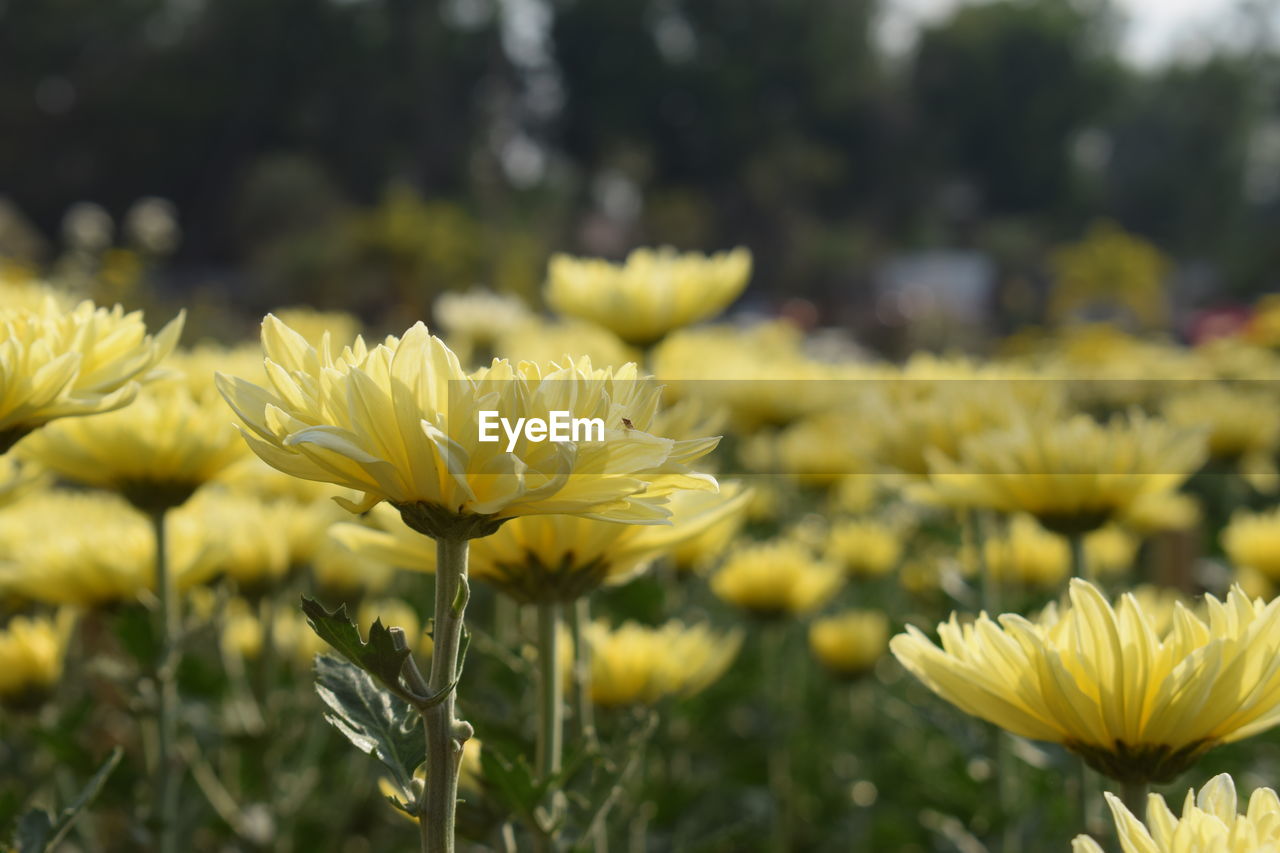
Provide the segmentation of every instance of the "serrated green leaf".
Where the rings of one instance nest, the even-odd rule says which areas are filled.
[[[347,615],[345,604],[331,613],[316,601],[303,597],[302,609],[312,630],[351,663],[372,675],[385,687],[403,697],[408,698],[400,682],[400,674],[405,661],[411,655],[408,648],[397,648],[390,631],[378,618],[370,628],[368,643],[362,639],[358,628]]]
[[[323,654],[316,657],[316,690],[329,709],[326,719],[360,750],[377,758],[390,770],[400,790],[412,790],[413,771],[426,760],[426,750],[418,713],[410,704],[391,692],[380,687],[369,674],[354,663]]]

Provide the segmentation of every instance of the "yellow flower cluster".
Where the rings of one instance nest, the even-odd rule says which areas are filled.
[[[67,644],[74,626],[74,618],[69,610],[62,610],[50,617],[34,616],[16,616],[0,629],[0,704],[13,708],[30,707],[40,703],[61,680]]]
[[[649,627],[630,622],[613,629],[601,622],[591,623],[583,633],[590,655],[590,697],[597,706],[609,708],[640,704],[652,705],[668,697],[684,697],[699,692],[721,677],[735,659],[742,642],[742,631],[718,633],[704,625],[687,625],[677,620],[655,627]]]
[[[44,424],[62,417],[100,413],[117,409],[131,401],[141,381],[148,379],[154,367],[176,346],[184,322],[181,314],[153,337],[147,333],[141,312],[125,313],[120,306],[110,309],[97,307],[86,300],[67,312],[51,293],[35,307],[20,304],[0,306],[0,454],[8,451],[17,441]]]
[[[1206,596],[1206,617],[1200,618],[1178,604],[1168,633],[1158,633],[1136,599],[1126,594],[1114,610],[1093,585],[1077,579],[1070,584],[1070,606],[1036,624],[1016,614],[1003,614],[996,622],[984,614],[973,623],[963,624],[957,616],[939,626],[941,649],[913,626],[890,642],[896,658],[933,691],[963,710],[1021,736],[1063,744],[1105,775],[1123,781],[1170,781],[1208,749],[1262,732],[1280,722],[1280,668],[1271,665],[1280,651],[1280,602],[1249,601],[1240,590],[1232,590],[1223,602]]]
[[[361,502],[344,504],[361,513],[384,499],[398,508],[409,525],[427,534],[469,537],[491,533],[503,520],[520,515],[574,513],[625,521],[657,521],[665,517],[665,497],[679,488],[715,488],[714,479],[692,473],[687,465],[715,447],[716,439],[675,441],[645,432],[659,406],[660,386],[639,376],[634,366],[596,371],[587,360],[545,368],[526,362],[515,366],[501,360],[471,376],[463,371],[455,355],[421,324],[370,349],[360,337],[335,356],[325,341],[318,350],[274,317],[264,319],[262,337],[271,389],[219,375],[219,388],[248,427],[244,434],[252,449],[268,464],[294,476],[345,486],[364,493]],[[551,410],[570,412],[574,418],[601,418],[605,427],[604,442],[536,442],[524,434],[510,454],[502,442],[481,442],[480,410],[500,411],[504,417],[548,417]]]
[[[650,345],[676,329],[716,316],[742,293],[751,271],[751,254],[741,248],[708,257],[697,253],[681,254],[671,249],[637,249],[620,265],[597,259],[580,259],[558,254],[550,260],[545,298],[548,304],[561,314],[587,320],[611,331],[626,342],[637,345]]]
[[[711,588],[717,597],[760,618],[771,618],[809,613],[825,604],[840,587],[844,579],[840,567],[830,562],[817,558],[807,546],[795,541],[780,540],[758,544],[741,546],[727,557],[724,564],[711,578]]]
[[[1204,462],[1204,436],[1199,432],[1177,429],[1161,421],[1135,414],[1101,424],[1084,415],[1045,421],[1026,419],[1008,428],[966,438],[956,461],[936,452],[929,456],[931,485],[949,504],[1007,512],[1028,512],[1049,530],[1066,535],[1084,533],[1123,517],[1141,500],[1177,489]]]
[[[1251,794],[1244,812],[1240,814],[1234,780],[1228,774],[1220,774],[1209,781],[1198,793],[1190,789],[1185,798],[1181,815],[1174,814],[1162,796],[1153,793],[1148,796],[1145,824],[1127,808],[1117,796],[1107,793],[1106,799],[1113,815],[1123,853],[1265,853],[1280,849],[1280,798],[1271,788],[1258,788]],[[1072,853],[1103,853],[1103,847],[1091,837],[1079,836],[1073,842]]]
[[[470,574],[522,602],[566,602],[581,597],[601,585],[627,581],[669,549],[710,533],[741,514],[749,496],[737,484],[726,483],[720,492],[679,492],[673,495],[668,506],[672,514],[668,525],[631,525],[565,515],[540,515],[511,519],[491,535],[474,541],[470,553]],[[334,538],[357,554],[400,567],[422,571],[434,570],[436,553],[432,544],[401,524],[391,508],[375,507],[371,515],[377,528],[354,523],[337,524],[333,529]]]
[[[842,678],[853,678],[870,671],[887,649],[889,638],[889,621],[887,615],[879,611],[849,610],[836,615],[815,620],[810,627],[808,636],[810,649],[822,665],[831,673]]]

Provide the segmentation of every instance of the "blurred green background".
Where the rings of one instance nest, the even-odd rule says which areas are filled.
[[[863,0],[10,0],[0,5],[0,250],[12,262],[46,266],[88,244],[123,288],[140,265],[161,293],[252,314],[290,301],[353,308],[375,323],[428,315],[433,295],[478,284],[535,298],[551,251],[618,256],[635,245],[668,243],[684,248],[751,247],[757,264],[748,307],[819,317],[878,335],[914,319],[892,297],[904,277],[963,291],[990,332],[1044,319],[1053,248],[1106,219],[1152,243],[1172,259],[1167,278],[1176,330],[1195,335],[1201,312],[1243,303],[1276,287],[1280,256],[1280,94],[1275,1],[1199,3],[1208,25],[1175,48],[1136,57],[1133,37],[1188,3],[1150,3],[1146,18],[1107,0],[1008,0],[964,4]],[[101,256],[104,245],[136,250]]]

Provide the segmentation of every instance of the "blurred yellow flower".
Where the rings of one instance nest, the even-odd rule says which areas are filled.
[[[868,436],[859,430],[850,429],[850,424],[859,420],[856,412],[833,411],[805,417],[773,433],[763,431],[750,436],[743,445],[742,456],[751,469],[761,473],[786,476],[802,484],[812,486],[829,486],[851,475],[866,475],[872,472],[873,449]]]
[[[62,610],[52,616],[14,616],[0,630],[0,704],[12,708],[31,708],[43,701],[62,677],[66,649],[74,624],[74,618],[70,610]]]
[[[41,602],[91,607],[135,600],[139,594],[154,588],[155,532],[147,517],[116,496],[97,492],[52,491],[33,495],[0,512],[0,591]],[[210,535],[202,519],[178,511],[166,519],[167,557],[180,590],[206,581],[216,570],[217,551],[223,544]],[[219,531],[218,536],[230,535],[228,531]]]
[[[848,610],[832,616],[818,619],[810,626],[808,637],[811,652],[830,673],[845,678],[856,677],[870,670],[887,649],[889,638],[889,620],[882,611]]]
[[[1273,665],[1280,650],[1280,602],[1249,601],[1237,588],[1222,602],[1207,595],[1203,619],[1178,604],[1169,633],[1158,634],[1136,598],[1126,594],[1115,609],[1086,581],[1072,579],[1067,607],[1034,623],[1016,614],[1003,614],[996,622],[984,614],[971,624],[962,624],[957,616],[939,626],[941,649],[913,627],[892,639],[891,648],[899,661],[931,690],[964,711],[1026,738],[1061,743],[1103,774],[1124,782],[1168,782],[1211,748],[1257,734],[1280,722],[1280,668]]]
[[[625,582],[674,546],[699,536],[742,511],[749,496],[735,484],[727,483],[719,493],[679,492],[672,496],[669,506],[672,513],[670,525],[630,525],[565,515],[526,516],[509,521],[490,536],[472,542],[470,554],[470,574],[522,602],[568,602],[587,594],[602,584]],[[380,529],[353,523],[335,525],[332,536],[355,553],[408,569],[434,570],[435,550],[431,543],[399,524],[392,509],[376,507],[370,515]]]
[[[24,443],[19,452],[65,479],[121,493],[138,507],[148,510],[163,509],[182,504],[195,490],[247,455],[221,400],[211,396],[198,400],[181,387],[148,388],[129,406],[119,411],[52,424]]]
[[[1084,415],[1045,421],[1028,418],[1009,427],[965,439],[955,461],[938,452],[929,455],[931,485],[949,504],[1031,514],[1049,530],[1066,535],[1085,533],[1124,516],[1140,499],[1176,489],[1204,462],[1204,438],[1201,433],[1179,429],[1136,413],[1101,424]]]
[[[696,253],[679,253],[669,248],[656,249],[635,249],[621,265],[602,260],[556,255],[549,261],[546,302],[560,314],[584,319],[606,328],[633,345],[651,345],[673,330],[717,316],[743,292],[752,269],[751,253],[742,248],[709,256]]]
[[[698,533],[667,545],[666,555],[678,571],[688,573],[701,572],[707,568],[726,551],[742,530],[753,495],[751,490],[738,481],[721,482],[720,495],[701,492],[681,492],[675,499],[682,511],[690,513],[692,517],[702,517],[702,510],[718,507],[715,518]]]
[[[982,546],[983,561],[980,566],[973,544],[966,544],[961,550],[962,567],[970,573],[977,574],[982,567],[996,580],[1003,583],[1043,588],[1056,588],[1071,572],[1071,557],[1069,544],[1061,537],[1047,531],[1031,516],[1019,514],[1010,519],[1005,534],[986,538]]]
[[[892,571],[900,562],[904,549],[905,532],[899,524],[872,518],[838,519],[831,526],[826,547],[826,557],[843,567],[846,573],[852,578],[871,578],[880,577]]]
[[[291,567],[288,537],[282,534],[295,510],[287,504],[264,502],[256,498],[219,489],[208,489],[200,492],[188,503],[175,512],[179,519],[200,527],[204,535],[220,544],[212,561],[218,573],[234,582],[238,592],[250,597],[265,593],[280,583]]]
[[[1220,540],[1227,557],[1236,568],[1254,571],[1273,581],[1280,581],[1280,506],[1269,510],[1253,513],[1237,511],[1220,535]]]
[[[849,401],[850,385],[836,380],[847,378],[848,367],[818,362],[805,352],[802,332],[790,323],[780,321],[747,327],[717,325],[685,330],[672,334],[653,350],[651,362],[654,373],[678,399],[694,398],[729,409],[734,430],[745,435],[759,425],[784,425],[802,417]]]
[[[728,556],[724,564],[711,578],[711,588],[716,596],[759,617],[768,618],[806,614],[822,606],[833,596],[843,582],[843,574],[837,565],[815,557],[807,546],[794,541],[779,540],[771,542],[742,546]]]
[[[402,339],[390,338],[370,350],[360,338],[335,357],[326,344],[317,349],[269,314],[262,334],[271,390],[219,374],[219,388],[249,428],[242,431],[253,450],[267,463],[293,476],[345,486],[365,493],[359,504],[343,501],[350,510],[361,513],[384,499],[397,507],[410,527],[429,535],[469,538],[491,534],[505,519],[521,515],[570,513],[631,522],[661,521],[666,515],[663,503],[672,490],[715,487],[714,478],[689,472],[687,464],[711,451],[717,439],[674,441],[645,432],[659,405],[660,386],[639,377],[633,364],[614,370],[594,370],[587,359],[560,367],[498,361],[469,377],[451,351],[418,323]],[[547,417],[551,411],[565,411],[577,418],[600,417],[605,424],[604,441],[558,442],[533,440],[523,434],[510,454],[501,441],[480,442],[480,410],[500,411],[502,418]]]
[[[717,632],[702,624],[688,625],[674,620],[657,627],[647,627],[630,621],[614,629],[599,621],[588,625],[583,635],[589,649],[590,669],[590,695],[595,706],[611,708],[640,704],[652,705],[668,697],[684,697],[699,692],[721,677],[735,659],[742,642],[742,631]]]
[[[1271,788],[1258,788],[1252,793],[1244,812],[1240,814],[1235,782],[1225,773],[1214,777],[1197,794],[1193,788],[1187,792],[1180,817],[1172,811],[1163,797],[1157,794],[1148,794],[1145,824],[1126,807],[1121,799],[1108,792],[1105,796],[1112,813],[1123,853],[1266,853],[1280,849],[1280,799]],[[1073,840],[1072,853],[1104,853],[1098,842],[1082,834]]]
[[[355,552],[338,542],[329,532],[321,536],[309,562],[312,578],[317,588],[325,597],[343,601],[359,598],[367,594],[381,592],[392,582],[395,569],[391,564]]]
[[[1132,569],[1140,543],[1133,535],[1123,528],[1113,523],[1087,534],[1084,543],[1084,554],[1088,573],[1099,578],[1123,574]]]
[[[1166,531],[1183,531],[1193,529],[1201,520],[1200,506],[1195,498],[1185,493],[1165,491],[1148,495],[1138,499],[1129,509],[1121,520],[1125,527],[1143,535]]]
[[[260,659],[269,640],[273,656],[301,669],[312,666],[315,655],[329,650],[327,644],[312,631],[301,611],[291,604],[287,605],[266,599],[252,603],[239,597],[229,600],[221,622],[220,642],[223,653],[249,661]]]
[[[140,382],[149,379],[154,367],[175,348],[185,319],[181,313],[154,336],[148,335],[141,312],[126,313],[119,305],[107,310],[86,301],[66,311],[51,294],[38,307],[0,306],[0,454],[8,451],[17,441],[39,427],[57,418],[113,411],[131,402]]]
[[[495,345],[495,352],[512,361],[531,361],[541,363],[562,362],[568,355],[574,359],[586,356],[595,366],[616,367],[639,360],[636,351],[607,329],[582,321],[546,321],[539,319],[532,320],[509,330],[500,337]]]
[[[1245,472],[1276,473],[1272,459],[1280,443],[1280,398],[1273,389],[1249,386],[1234,386],[1218,383],[1186,383],[1189,387],[1178,391],[1166,399],[1163,408],[1165,419],[1177,426],[1202,429],[1207,432],[1209,456],[1214,460],[1237,465]]]
[[[468,364],[486,361],[496,353],[502,353],[505,357],[541,361],[557,360],[564,356],[564,351],[553,352],[545,359],[514,353],[498,346],[498,342],[514,330],[536,321],[523,300],[513,295],[496,293],[483,289],[475,289],[464,293],[448,292],[441,294],[434,303],[433,314],[437,323],[444,331],[447,342],[463,363]],[[335,336],[338,341],[350,338]],[[576,355],[591,354],[575,351]]]

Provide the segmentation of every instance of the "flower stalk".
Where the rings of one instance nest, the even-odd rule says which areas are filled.
[[[176,679],[178,660],[177,642],[180,623],[179,603],[167,558],[165,510],[157,510],[151,514],[155,531],[155,584],[159,607],[157,619],[160,650],[155,673],[157,700],[157,760],[154,774],[153,809],[156,837],[156,849],[161,853],[174,853],[177,849],[175,827],[180,779],[179,759],[176,752],[178,697]]]
[[[538,727],[536,767],[540,781],[550,779],[559,773],[562,765],[563,735],[564,684],[559,671],[559,626],[561,604],[554,602],[540,602],[537,607],[539,680],[538,691]],[[538,850],[554,850],[555,829],[554,825],[558,807],[554,799],[549,822],[552,827],[538,831]]]
[[[456,684],[458,676],[465,608],[469,598],[467,563],[469,543],[468,539],[442,536],[436,539],[437,557],[433,639],[434,645],[428,682],[431,694],[448,691],[442,700],[423,711],[427,751],[426,780],[419,806],[422,853],[454,853],[457,789],[464,744],[472,733],[470,725],[455,717]]]

